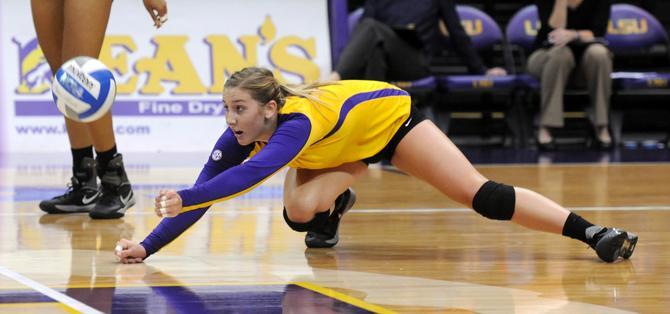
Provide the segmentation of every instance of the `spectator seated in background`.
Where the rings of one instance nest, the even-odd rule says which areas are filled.
[[[612,54],[600,39],[605,35],[610,14],[611,0],[537,0],[537,4],[540,17],[541,27],[535,40],[535,50],[529,58],[527,67],[530,74],[539,78],[541,82],[541,109],[537,143],[541,149],[554,149],[554,139],[549,128],[560,128],[564,126],[563,110],[564,108],[563,95],[567,82],[571,79],[576,86],[583,85],[587,87],[591,102],[595,112],[594,123],[596,131],[596,140],[600,147],[609,148],[612,142],[608,128],[608,114],[611,90]]]
[[[353,32],[349,42],[343,51],[339,61],[330,77],[332,80],[349,79],[363,79],[385,81],[408,80],[417,80],[431,75],[429,58],[444,46],[440,41],[448,39],[440,34],[439,25],[440,19],[446,25],[452,45],[463,59],[472,73],[492,75],[506,75],[506,71],[499,67],[487,69],[473,47],[470,39],[461,26],[453,0],[416,0],[412,1],[400,0],[368,0],[365,4],[363,16],[360,22]]]

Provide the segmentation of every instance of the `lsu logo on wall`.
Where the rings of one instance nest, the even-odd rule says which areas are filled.
[[[469,19],[462,19],[461,23],[467,35],[471,36],[472,37],[479,35],[483,33],[483,24],[482,20],[478,19],[471,20]]]
[[[639,19],[633,18],[622,18],[615,21],[610,20],[608,23],[608,33],[614,35],[631,35],[644,34],[648,32],[648,21],[643,18]]]
[[[632,18],[623,18],[615,21],[609,20],[607,32],[613,35],[623,35],[644,34],[648,32],[648,22],[645,18],[640,19]],[[536,36],[541,27],[541,23],[538,19],[534,21],[529,19],[524,21],[524,33],[528,36]]]
[[[131,64],[132,54],[138,51],[138,45],[130,35],[107,35],[102,47],[99,59],[117,74],[117,94],[129,94],[158,95],[166,93],[174,95],[187,95],[220,94],[225,78],[245,67],[258,65],[259,57],[266,57],[272,66],[275,77],[282,81],[288,81],[284,74],[288,73],[298,78],[301,83],[313,82],[320,77],[320,68],[314,61],[317,54],[316,41],[313,37],[303,38],[293,35],[278,37],[276,27],[268,15],[255,35],[242,35],[234,39],[222,34],[207,35],[202,40],[209,53],[209,59],[199,60],[192,57],[186,47],[191,38],[186,35],[158,35],[151,38],[154,51],[152,56],[139,58]],[[19,85],[16,89],[16,94],[43,94],[49,91],[52,74],[35,38],[23,44],[13,39],[19,51]],[[208,62],[209,73],[198,73],[193,62]],[[258,51],[261,46],[268,47],[267,56],[260,56]],[[166,91],[163,82],[171,82],[171,89]],[[146,80],[140,82],[141,75],[146,75]],[[209,77],[206,82],[200,77]]]
[[[467,35],[472,36],[470,37],[479,35],[483,33],[483,22],[479,19],[472,20],[470,19],[461,19],[461,24],[463,28]],[[449,38],[449,33],[447,27],[441,19],[438,23],[439,29],[441,34]]]
[[[541,27],[541,23],[538,19],[534,21],[529,19],[528,20],[524,20],[523,24],[524,28],[524,33],[528,36],[534,37],[537,36],[538,32]]]

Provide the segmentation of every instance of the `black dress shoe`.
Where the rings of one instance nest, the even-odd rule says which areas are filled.
[[[597,138],[596,139],[596,143],[595,141],[596,147],[597,149],[602,150],[609,150],[613,148],[613,145],[611,141],[609,142],[604,142]]]
[[[539,150],[542,151],[552,151],[556,150],[557,147],[555,141],[554,137],[550,142],[544,143],[540,142],[536,137],[536,144]]]
[[[594,127],[593,130],[594,145],[596,149],[601,150],[609,150],[613,148],[613,140],[612,142],[611,138],[609,142],[605,142],[600,139],[599,134],[599,127]],[[608,129],[608,133],[611,134],[611,131],[610,133]]]

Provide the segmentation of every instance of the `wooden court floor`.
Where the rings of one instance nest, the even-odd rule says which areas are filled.
[[[601,263],[593,251],[579,242],[556,235],[540,233],[507,223],[487,220],[436,193],[431,187],[405,175],[375,167],[355,186],[359,201],[342,222],[339,245],[333,249],[305,249],[302,235],[287,228],[281,215],[282,173],[253,192],[215,207],[180,238],[141,265],[117,265],[111,252],[120,236],[140,241],[159,221],[151,209],[153,196],[160,188],[183,188],[193,181],[199,168],[129,163],[129,173],[139,199],[123,220],[93,221],[85,215],[42,215],[37,206],[39,200],[62,192],[69,175],[68,166],[20,165],[2,167],[0,174],[0,313],[60,313],[64,312],[151,313],[367,313],[623,313],[627,312],[664,313],[670,309],[670,163],[483,166],[477,168],[491,179],[537,190],[596,223],[624,228],[637,233],[640,239],[633,258],[612,264]]]

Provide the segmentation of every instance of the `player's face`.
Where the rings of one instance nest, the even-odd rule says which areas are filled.
[[[272,129],[268,122],[267,104],[262,104],[252,98],[250,94],[245,89],[239,88],[231,88],[224,91],[224,106],[226,113],[226,121],[236,137],[239,144],[243,145],[247,145],[257,141],[267,141],[272,133]]]

